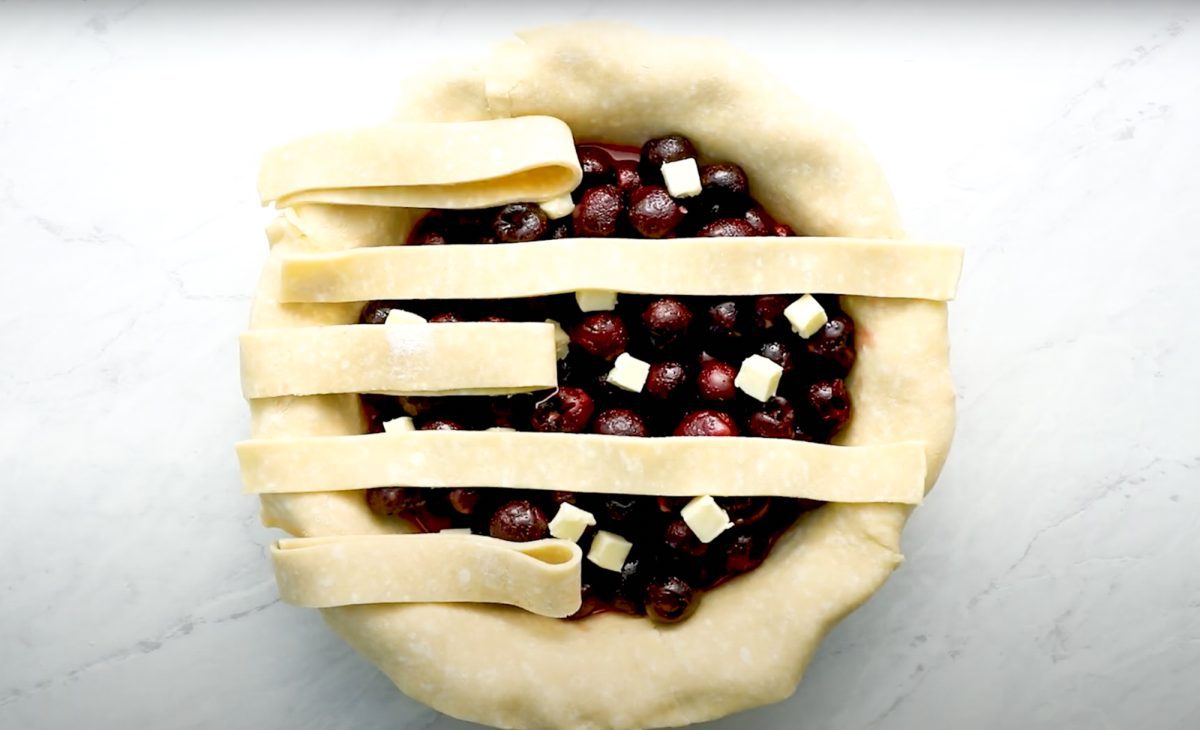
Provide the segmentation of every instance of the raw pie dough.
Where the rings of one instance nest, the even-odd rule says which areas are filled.
[[[910,510],[906,505],[834,503],[807,515],[776,546],[764,565],[707,595],[691,620],[668,627],[612,613],[570,623],[507,607],[440,603],[362,605],[323,609],[328,624],[416,699],[457,717],[505,728],[645,728],[698,722],[785,698],[793,692],[821,637],[872,594],[900,562],[899,535]],[[488,60],[414,81],[397,119],[404,122],[461,121],[544,115],[563,120],[577,139],[639,145],[648,138],[674,132],[687,135],[712,158],[737,161],[754,181],[756,198],[780,220],[811,236],[903,239],[903,231],[886,183],[872,157],[841,121],[802,101],[739,52],[717,41],[663,37],[622,26],[591,24],[539,29],[504,44]],[[858,359],[848,381],[856,412],[838,443],[865,446],[918,440],[925,445],[926,488],[932,487],[947,453],[953,429],[954,397],[948,366],[946,306],[938,301],[847,296],[842,304],[856,322]],[[306,203],[279,219],[268,230],[273,247],[254,306],[252,329],[343,324],[356,320],[358,305],[279,303],[280,263],[293,254],[346,250],[400,240],[419,211]],[[264,522],[301,537],[393,533],[399,524],[370,514],[359,491],[262,495]],[[362,417],[353,394],[254,399],[251,403],[253,437],[262,439],[363,433]]]
[[[237,445],[246,489],[256,492],[294,492],[394,486],[448,487],[481,484],[490,486],[583,492],[677,496],[768,496],[799,497],[831,502],[879,502],[917,504],[923,498],[926,472],[924,446],[918,442],[852,447],[758,438],[724,438],[682,437],[636,438],[606,435],[484,431],[430,431],[357,436],[256,440]]]
[[[557,385],[557,356],[552,323],[478,323],[440,324],[354,325],[251,330],[241,336],[241,362],[243,393],[248,399],[292,395],[371,392],[409,395],[494,394],[552,388]]]
[[[548,117],[528,116],[520,118],[456,124],[400,124],[316,135],[280,147],[266,154],[258,183],[262,203],[274,202],[280,207],[309,202],[405,207],[479,208],[521,200],[547,200],[578,184],[582,177],[570,130],[562,121]]]
[[[550,539],[524,543],[513,543],[482,536],[432,533],[420,534],[286,539],[278,541],[271,549],[280,596],[288,603],[309,608],[377,603],[459,602],[508,604],[541,616],[566,617],[578,609],[581,603],[579,566],[583,555],[578,545],[571,541]]]
[[[804,238],[715,238],[655,240],[623,239],[567,239],[531,242],[518,246],[398,246],[360,249],[326,254],[294,254],[282,258],[279,302],[347,302],[373,299],[498,298],[533,296],[587,290],[686,295],[737,295],[808,292],[947,300],[954,297],[962,256],[961,247],[888,241],[808,237]]]

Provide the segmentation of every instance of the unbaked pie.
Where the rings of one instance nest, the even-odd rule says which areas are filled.
[[[262,499],[264,523],[291,533],[271,548],[281,596],[295,605],[321,608],[330,625],[412,696],[454,716],[507,728],[636,728],[678,725],[712,718],[789,696],[822,635],[879,587],[900,561],[899,532],[940,471],[953,430],[953,393],[948,370],[946,312],[961,266],[960,248],[904,240],[889,191],[872,159],[840,122],[798,100],[737,53],[714,41],[663,37],[620,26],[589,24],[541,29],[500,45],[489,59],[412,83],[397,117],[375,127],[309,136],[266,155],[259,194],[281,212],[267,230],[272,246],[242,349],[242,388],[251,405],[253,439],[237,445],[244,484]]]

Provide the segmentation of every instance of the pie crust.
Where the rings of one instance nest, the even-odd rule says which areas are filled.
[[[297,492],[395,486],[449,487],[482,484],[498,488],[560,489],[573,492],[681,496],[778,496],[834,502],[873,502],[918,504],[923,498],[926,472],[924,446],[919,442],[849,447],[793,441],[751,438],[713,440],[701,437],[632,438],[606,435],[487,431],[429,431],[358,436],[276,439],[243,442],[238,448],[244,482],[249,492]]]
[[[869,597],[901,561],[898,538],[911,507],[887,503],[834,503],[806,515],[780,540],[763,566],[708,594],[689,621],[667,627],[612,612],[571,623],[504,606],[455,603],[387,603],[322,609],[328,623],[409,695],[449,715],[504,728],[646,728],[698,722],[785,698],[794,690],[820,639],[843,617]],[[577,139],[633,145],[666,132],[686,134],[711,156],[738,161],[755,182],[756,197],[781,220],[807,235],[900,240],[904,236],[888,187],[872,158],[841,121],[805,103],[738,52],[712,40],[678,39],[602,23],[537,29],[501,46],[488,60],[414,82],[397,120],[407,123],[543,116],[563,121]],[[849,447],[917,441],[924,446],[925,490],[933,485],[947,453],[954,425],[954,397],[948,364],[946,304],[937,300],[845,296],[842,305],[856,322],[858,359],[847,383],[855,405],[854,416],[835,442]],[[345,251],[400,240],[420,211],[364,207],[381,191],[366,189],[319,198],[351,205],[308,202],[280,187],[284,201],[295,205],[267,229],[273,246],[253,308],[253,330],[354,323],[359,303],[280,303],[281,273],[301,254]],[[264,522],[300,537],[365,536],[395,533],[399,523],[369,513],[360,490],[261,494]],[[255,440],[362,434],[364,428],[357,395],[328,394],[251,399],[252,433]],[[383,181],[393,202],[409,202],[407,181]],[[529,244],[483,249],[515,251]]]
[[[896,242],[816,237],[792,238],[733,238],[652,240],[607,238],[537,241],[515,246],[390,246],[321,254],[291,254],[281,258],[280,302],[342,302],[375,299],[490,298],[545,295],[591,289],[638,293],[670,292],[675,295],[788,293],[798,291],[944,300],[954,297],[962,253],[959,247],[918,243],[899,247]]]
[[[493,394],[552,388],[557,384],[555,327],[547,323],[477,323],[354,326],[350,325],[251,330],[241,336],[242,391],[247,398],[338,393],[392,393],[406,395]]]
[[[426,534],[284,539],[271,548],[281,598],[290,604],[312,608],[377,603],[410,603],[427,602],[500,603],[515,606],[541,616],[562,618],[571,614],[580,606],[580,547],[566,540],[543,540],[518,544],[483,536],[432,533]]]

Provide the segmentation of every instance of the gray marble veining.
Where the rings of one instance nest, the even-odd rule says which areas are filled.
[[[579,5],[515,3],[212,4],[162,3],[0,3],[0,393],[0,728],[466,728],[408,700],[327,631],[316,614],[278,604],[263,549],[273,536],[258,524],[255,501],[240,494],[231,443],[248,432],[238,381],[236,344],[265,248],[253,185],[260,150],[299,133],[384,113],[394,102],[394,79],[437,56],[477,47],[508,29],[573,17],[617,17],[667,29],[681,11],[688,31],[724,35],[758,53],[794,83],[851,118],[882,159],[914,233],[967,244],[968,258],[952,321],[961,426],[941,483],[905,533],[907,563],[877,596],[832,633],[792,700],[712,724],[713,728],[1200,728],[1200,261],[1196,233],[1200,228],[1200,27],[1195,3],[1044,4],[1040,10],[878,2],[801,7],[765,2],[694,12],[625,1]]]

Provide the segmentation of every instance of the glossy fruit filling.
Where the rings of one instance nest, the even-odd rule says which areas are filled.
[[[419,429],[473,430],[502,427],[525,431],[608,434],[633,438],[681,436],[782,438],[827,443],[852,417],[845,379],[855,361],[854,324],[834,296],[816,295],[829,320],[807,339],[798,335],[783,313],[803,292],[786,295],[689,297],[620,294],[612,310],[584,312],[573,294],[510,300],[375,301],[365,304],[359,322],[382,325],[392,308],[413,312],[432,322],[556,320],[570,337],[569,354],[558,362],[558,389],[510,396],[399,397],[365,394],[361,397],[370,432],[383,431],[382,423],[407,414]],[[598,521],[579,541],[586,555],[597,529],[615,533],[634,544],[620,572],[583,562],[583,603],[575,619],[609,609],[674,623],[692,614],[702,593],[761,564],[781,535],[805,512],[821,506],[811,500],[774,498],[716,498],[735,525],[708,543],[701,542],[679,514],[687,499],[465,487],[455,489],[397,488],[368,489],[366,502],[375,513],[407,519],[423,532],[459,527],[506,540],[527,541],[550,537],[549,523],[564,501],[589,511]],[[516,203],[493,209],[464,211],[434,210],[421,219],[410,234],[408,245],[519,243],[557,238],[617,236],[635,238],[796,235],[755,203],[747,174],[735,164],[720,162],[699,166],[700,195],[674,198],[663,184],[661,165],[700,154],[686,137],[672,136],[648,141],[641,150],[591,144],[578,146],[584,181],[573,193],[574,213],[554,221],[537,203]],[[762,403],[735,385],[739,367],[750,355],[761,355],[784,370],[775,396]],[[615,359],[624,352],[651,364],[644,386],[638,393],[617,387],[607,380]]]

